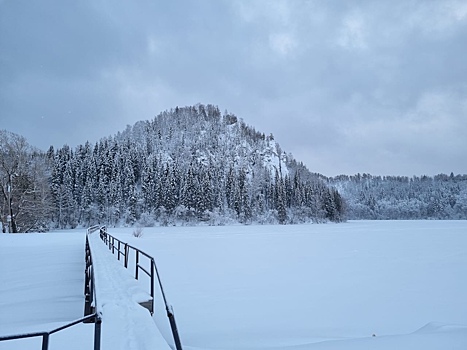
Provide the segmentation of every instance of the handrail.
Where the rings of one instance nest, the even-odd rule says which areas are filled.
[[[182,350],[181,342],[178,331],[172,306],[168,304],[156,263],[153,257],[141,250],[107,233],[106,225],[100,228],[100,238],[114,255],[116,250],[118,259],[120,261],[120,255],[125,256],[124,267],[128,269],[128,262],[130,249],[135,251],[135,279],[138,279],[140,270],[144,272],[150,278],[151,282],[150,288],[151,304],[150,308],[151,316],[154,312],[154,299],[155,294],[154,287],[155,277],[157,277],[159,287],[164,303],[171,328],[176,350]],[[150,272],[142,266],[139,259],[140,255],[145,256],[150,262]],[[124,247],[124,252],[120,251],[122,246]]]
[[[49,346],[49,337],[53,334],[73,326],[80,323],[86,323],[95,322],[94,340],[94,350],[100,350],[101,336],[101,322],[102,324],[101,312],[97,307],[97,303],[93,308],[91,305],[96,299],[96,294],[94,286],[95,285],[91,253],[89,248],[88,235],[89,234],[99,229],[99,226],[95,226],[88,228],[86,236],[85,257],[86,262],[85,279],[85,316],[54,329],[47,331],[26,333],[4,336],[0,336],[0,342],[4,341],[22,339],[36,337],[42,337],[42,346],[41,350],[48,350]]]
[[[5,341],[12,340],[29,338],[34,337],[38,337],[42,336],[42,350],[47,350],[48,348],[50,335],[73,326],[82,322],[85,322],[89,320],[94,320],[99,316],[95,313],[81,318],[59,327],[48,331],[37,332],[27,333],[12,335],[4,336],[0,336],[0,341]],[[96,339],[95,337],[94,350],[100,350],[100,338],[96,348]],[[98,323],[96,321],[96,328]],[[96,337],[96,331],[95,334]]]
[[[86,237],[85,258],[86,262],[85,277],[85,317],[90,314],[95,314],[94,323],[95,323],[94,342],[94,350],[100,350],[101,335],[102,315],[102,311],[100,310],[100,306],[97,302],[96,293],[95,283],[94,270],[88,236],[99,229],[99,225],[95,225],[87,229]],[[87,321],[92,322],[92,318]]]
[[[117,251],[117,258],[120,262],[120,255],[124,256],[123,264],[125,268],[128,268],[128,262],[130,254],[130,250],[133,250],[135,253],[135,269],[134,278],[139,281],[139,274],[140,270],[144,272],[151,280],[150,285],[150,289],[151,303],[149,309],[151,316],[154,312],[154,301],[155,297],[154,284],[154,270],[153,265],[155,265],[154,259],[148,254],[135,247],[130,245],[107,233],[105,225],[100,228],[100,237],[114,255]],[[140,263],[140,254],[147,258],[149,263],[151,266],[149,271],[142,265]]]

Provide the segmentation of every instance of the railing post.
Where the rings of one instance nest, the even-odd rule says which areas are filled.
[[[139,256],[139,252],[140,251],[136,250],[136,259],[135,274],[135,279],[138,280],[138,272]]]
[[[151,295],[152,299],[151,306],[151,316],[154,312],[154,301],[155,297],[154,293],[155,271],[155,262],[153,257],[151,260]]]
[[[120,252],[121,242],[122,241],[118,240],[118,255],[117,253],[118,257],[118,261],[120,261]]]
[[[128,244],[126,242],[125,244],[125,260],[124,264],[125,268],[128,268],[128,262],[129,256],[128,258],[129,252]]]
[[[94,350],[100,350],[101,340],[101,331],[102,321],[100,317],[96,314],[95,322],[94,339]]]
[[[91,269],[90,274],[91,283],[90,286],[90,293],[91,299],[90,297],[91,303],[91,305],[94,301],[95,286],[94,283],[94,269]],[[92,305],[91,307],[91,311],[95,311],[93,310],[92,309]],[[95,309],[95,306],[94,307]]]
[[[46,333],[43,335],[42,346],[42,350],[48,350],[49,339],[49,335],[50,334]]]
[[[180,339],[177,326],[176,323],[172,307],[167,306],[167,314],[171,328],[176,350],[182,350],[181,340]]]

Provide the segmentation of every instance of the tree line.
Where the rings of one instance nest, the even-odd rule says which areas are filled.
[[[88,142],[73,149],[67,146],[42,152],[29,145],[25,137],[0,129],[0,216],[3,232],[45,231],[51,228],[72,228],[99,223],[113,226],[128,225],[164,225],[199,224],[220,225],[233,223],[288,224],[308,222],[339,222],[348,219],[467,219],[467,175],[440,174],[433,177],[375,176],[368,174],[345,175],[329,178],[309,171],[304,165],[282,150],[272,134],[266,135],[245,124],[239,117],[227,112],[221,113],[215,105],[198,105],[168,110],[148,121],[139,122],[114,136],[103,138],[94,144]]]
[[[348,219],[467,219],[467,175],[451,175],[441,174],[431,177],[426,175],[409,177],[403,176],[373,176],[369,174],[359,174],[352,176],[343,175],[327,179],[328,184],[336,187],[344,198],[348,206],[347,215]]]

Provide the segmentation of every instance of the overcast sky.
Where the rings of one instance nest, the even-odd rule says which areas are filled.
[[[440,173],[467,173],[467,1],[392,0],[388,1],[220,0],[191,1],[131,0],[0,0],[0,128],[23,135],[33,145],[45,150],[67,144],[73,147],[88,140],[93,143],[102,137],[112,135],[137,121],[150,119],[166,109],[199,103],[216,105],[243,118],[246,123],[267,134],[272,133],[285,151],[306,164],[311,171],[330,176],[341,174],[369,173],[377,175],[434,175]]]

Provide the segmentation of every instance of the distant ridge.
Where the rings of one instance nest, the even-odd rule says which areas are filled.
[[[431,177],[426,175],[409,177],[405,176],[376,176],[368,174],[358,174],[351,176],[343,175],[327,179],[328,184],[338,189],[348,206],[347,215],[348,219],[364,219],[368,220],[381,219],[399,220],[430,219],[442,220],[451,219],[467,219],[467,175],[442,174]]]

